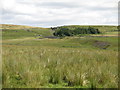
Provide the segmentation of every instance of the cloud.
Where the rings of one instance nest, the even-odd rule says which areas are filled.
[[[104,24],[102,25],[108,24],[113,25],[117,25],[118,16],[117,18],[118,11],[117,10],[118,0],[2,0],[2,8],[0,5],[0,7],[2,10],[2,23],[27,25],[34,26],[47,27],[61,25],[67,25],[71,24],[80,25],[87,24],[91,25],[96,24]]]

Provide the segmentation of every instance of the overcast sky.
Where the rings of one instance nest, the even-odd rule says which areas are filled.
[[[2,17],[2,23],[5,24],[10,24],[27,25],[32,26],[47,27],[65,25],[117,25],[118,17],[118,1],[120,0],[2,0],[2,5],[0,5],[0,10],[2,10],[2,13],[0,17]]]

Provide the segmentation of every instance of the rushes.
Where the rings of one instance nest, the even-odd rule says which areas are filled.
[[[44,48],[38,47],[29,47],[25,46],[23,47],[17,46],[15,47],[3,48],[3,87],[31,87],[29,88],[36,87],[46,87],[50,85],[51,84],[55,85],[59,84],[63,87],[90,87],[105,87],[103,88],[112,87],[117,87],[118,74],[117,69],[118,69],[117,64],[117,53],[116,51],[98,50],[94,50],[82,49],[82,48],[77,50],[71,49],[62,49],[51,47]]]

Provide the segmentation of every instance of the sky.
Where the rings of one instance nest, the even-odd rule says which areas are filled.
[[[0,3],[1,3],[0,8],[1,12],[0,17],[2,19],[0,23],[3,24],[7,24],[24,25],[32,26],[45,27],[50,27],[66,25],[117,25],[118,23],[118,1],[120,0],[1,0]]]

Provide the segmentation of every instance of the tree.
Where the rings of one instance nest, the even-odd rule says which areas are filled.
[[[57,36],[62,36],[60,37],[65,36],[71,36],[81,34],[99,34],[100,32],[98,29],[90,27],[86,28],[77,27],[70,29],[72,28],[67,27],[63,26],[65,27],[61,27],[56,30],[55,29],[54,35]]]

